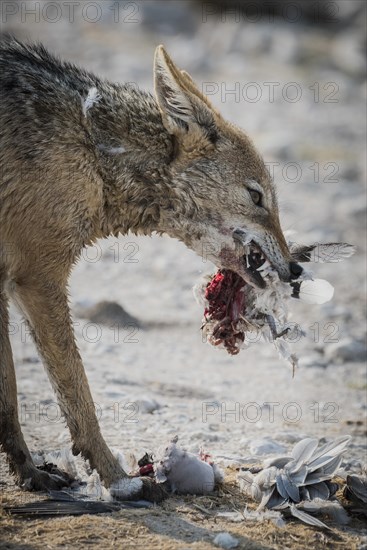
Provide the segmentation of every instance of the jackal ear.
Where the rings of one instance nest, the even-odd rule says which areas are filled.
[[[219,117],[221,116],[219,112],[217,111],[209,100],[208,97],[203,94],[198,88],[196,84],[189,73],[184,70],[180,70],[181,75],[183,78],[185,83],[185,87],[205,103],[211,111],[212,111]]]
[[[162,46],[158,46],[155,53],[154,70],[155,91],[158,104],[162,114],[163,123],[169,132],[176,135],[200,129],[201,132],[211,141],[216,141],[218,134],[214,116],[215,114],[208,101],[206,101],[201,97],[198,89],[196,94],[192,91],[195,86],[191,78],[190,79],[177,68]]]

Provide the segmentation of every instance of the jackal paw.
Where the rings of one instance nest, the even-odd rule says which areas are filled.
[[[49,471],[45,471],[41,469],[35,468],[32,471],[29,476],[24,476],[20,483],[22,488],[29,491],[39,491],[60,490],[64,488],[70,487],[70,486],[74,480],[67,474],[54,467],[49,469]]]
[[[148,477],[127,477],[121,479],[111,485],[110,490],[112,496],[119,500],[145,500],[156,503],[162,502],[169,495],[163,483],[157,483],[152,479]]]

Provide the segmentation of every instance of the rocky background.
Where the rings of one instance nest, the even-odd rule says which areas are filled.
[[[305,435],[315,435],[323,440],[349,433],[354,437],[345,457],[345,467],[357,471],[365,459],[366,427],[365,304],[366,202],[366,124],[365,5],[364,1],[304,2],[261,2],[115,1],[94,2],[1,2],[1,32],[10,32],[20,39],[38,40],[67,59],[112,80],[133,82],[152,91],[152,64],[154,48],[162,42],[179,66],[187,70],[222,113],[249,133],[273,171],[279,192],[283,226],[294,241],[303,243],[344,241],[357,245],[356,256],[342,263],[313,265],[316,276],[330,281],[336,289],[333,301],[323,306],[309,306],[294,302],[292,319],[307,331],[307,337],[293,345],[301,359],[295,378],[270,345],[259,341],[234,358],[203,343],[200,331],[202,311],[193,298],[192,286],[214,267],[177,242],[164,237],[138,238],[132,235],[110,239],[86,250],[73,273],[70,287],[76,334],[95,399],[102,429],[110,445],[141,455],[148,450],[156,451],[178,433],[182,445],[195,452],[202,444],[222,465],[234,467],[286,450]],[[12,341],[18,377],[19,402],[23,428],[31,449],[55,449],[69,444],[69,438],[44,371],[19,315],[12,309]],[[199,532],[194,538],[171,541],[171,548],[182,548],[206,538]],[[1,466],[4,491],[14,491],[3,460]]]

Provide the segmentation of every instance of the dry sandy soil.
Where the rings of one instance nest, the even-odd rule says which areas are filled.
[[[25,520],[0,515],[0,548],[168,548],[212,548],[216,532],[228,531],[238,539],[240,548],[364,548],[362,524],[357,518],[347,527],[334,526],[331,532],[321,532],[292,520],[282,529],[270,523],[232,523],[217,516],[217,512],[241,510],[255,505],[240,494],[235,482],[236,468],[247,463],[260,463],[266,456],[284,452],[304,436],[318,436],[322,441],[349,433],[353,439],[345,455],[345,468],[358,472],[366,458],[365,273],[365,179],[366,100],[364,63],[360,53],[364,32],[362,14],[348,30],[283,22],[238,23],[230,18],[222,21],[210,16],[205,23],[200,10],[190,11],[185,2],[174,2],[165,10],[160,2],[131,3],[137,8],[136,22],[122,21],[128,10],[114,22],[113,2],[101,2],[103,19],[93,24],[77,11],[72,24],[66,14],[55,24],[41,16],[39,23],[17,13],[2,28],[24,38],[39,39],[59,54],[113,80],[138,82],[141,87],[152,89],[151,69],[154,46],[163,42],[178,64],[191,72],[199,84],[216,91],[211,100],[230,119],[248,131],[268,162],[275,162],[275,179],[278,185],[284,229],[294,230],[293,240],[306,243],[344,240],[357,245],[357,254],[345,263],[314,265],[316,276],[329,280],[335,288],[334,301],[321,307],[293,302],[293,319],[305,328],[308,336],[293,345],[301,359],[295,378],[270,345],[258,342],[234,358],[203,343],[200,332],[202,311],[193,298],[192,286],[213,267],[180,244],[165,237],[140,238],[130,235],[102,242],[87,250],[73,272],[70,287],[76,334],[99,414],[102,430],[109,445],[141,455],[148,451],[158,452],[176,433],[185,448],[196,452],[202,444],[226,470],[226,485],[211,497],[174,497],[151,510],[124,510],[110,515],[49,519]],[[12,309],[12,343],[16,364],[21,422],[31,450],[49,450],[69,446],[69,438],[44,371],[18,312]],[[144,326],[133,331],[124,326],[118,331],[109,315],[102,323],[84,312],[104,299],[119,303]],[[3,454],[0,458],[0,504],[17,504],[42,497],[19,491],[11,481]],[[256,82],[262,91],[258,102],[243,98],[248,82]],[[268,82],[276,83],[274,101],[270,99]],[[289,101],[297,89],[302,91],[298,101]],[[239,89],[241,95],[226,94],[226,89]]]

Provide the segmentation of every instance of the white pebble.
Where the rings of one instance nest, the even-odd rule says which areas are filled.
[[[219,547],[230,550],[230,549],[237,548],[239,544],[239,543],[238,539],[237,539],[227,532],[222,532],[217,535],[214,539],[214,544]]]

